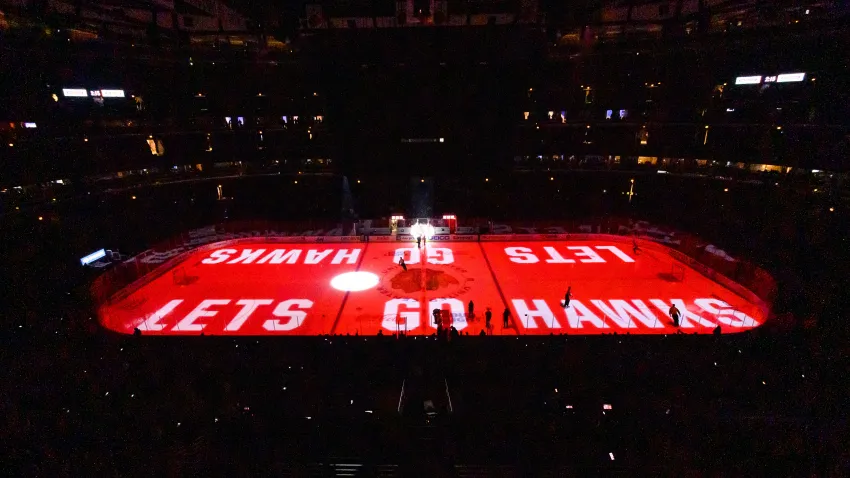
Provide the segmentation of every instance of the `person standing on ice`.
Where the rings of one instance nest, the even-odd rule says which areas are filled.
[[[417,246],[418,249],[421,248],[421,244],[422,238],[421,236],[417,236],[416,238]]]
[[[673,324],[675,327],[679,327],[679,322],[680,312],[678,308],[677,308],[675,304],[672,304],[669,310],[669,314],[670,316],[673,320]]]
[[[568,308],[570,304],[571,296],[571,286],[569,286],[567,292],[566,292],[564,297],[563,306],[564,308]]]
[[[407,267],[403,257],[402,256],[399,260],[399,265],[403,268],[404,272],[407,272]]]

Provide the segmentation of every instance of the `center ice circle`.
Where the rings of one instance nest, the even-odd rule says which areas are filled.
[[[379,277],[375,274],[368,272],[357,271],[344,273],[336,276],[331,280],[330,285],[335,289],[347,292],[353,292],[362,291],[376,287],[379,283]]]

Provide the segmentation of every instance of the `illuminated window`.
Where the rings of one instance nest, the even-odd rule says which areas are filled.
[[[761,164],[749,164],[749,170],[757,172],[775,172],[779,173],[783,172],[784,168],[785,167],[777,165]]]
[[[160,156],[164,155],[164,148],[161,140],[155,139],[152,137],[150,135],[146,141],[148,145],[152,155],[156,156]]]

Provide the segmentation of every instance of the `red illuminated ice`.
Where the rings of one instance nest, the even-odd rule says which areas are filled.
[[[349,272],[337,275],[333,278],[330,283],[333,288],[341,291],[350,292],[355,292],[367,290],[376,287],[379,283],[380,279],[377,275],[369,272],[361,271]]]

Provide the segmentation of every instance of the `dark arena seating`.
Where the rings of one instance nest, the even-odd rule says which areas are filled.
[[[696,2],[326,2],[281,5],[268,2],[0,2],[0,65],[0,107],[0,256],[3,346],[0,350],[2,472],[9,476],[696,476],[849,476],[847,378],[850,330],[847,324],[848,205],[847,7],[844,3]],[[375,283],[336,283],[345,272],[374,276]],[[674,324],[668,305],[685,309]],[[432,321],[434,300],[445,314]],[[481,317],[492,308],[492,327]]]

